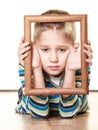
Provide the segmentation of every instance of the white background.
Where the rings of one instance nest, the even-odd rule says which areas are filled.
[[[98,10],[97,1],[93,0],[94,1],[86,0],[2,0],[4,1],[0,2],[0,89],[4,89],[2,90],[9,89],[17,89],[21,86],[19,77],[18,76],[18,59],[17,52],[19,44],[20,39],[23,35],[23,16],[25,15],[40,14],[45,11],[49,9],[60,9],[68,11],[71,14],[88,14],[88,38],[92,43],[93,54],[94,56],[93,61],[93,65],[91,68],[92,71],[91,76],[91,80],[90,89],[97,90],[98,90],[97,83],[98,71],[97,62],[98,48],[97,50],[98,43],[97,39],[98,31]]]

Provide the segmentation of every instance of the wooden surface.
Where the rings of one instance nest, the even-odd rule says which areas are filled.
[[[35,119],[30,116],[31,115],[23,115],[15,113],[14,108],[15,110],[17,99],[17,92],[0,92],[0,100],[1,98],[0,107],[0,130],[98,130],[98,92],[90,92],[89,97],[90,107],[91,107],[89,112],[85,114],[79,115],[76,117],[72,119],[63,119],[59,117],[52,117],[48,119]]]

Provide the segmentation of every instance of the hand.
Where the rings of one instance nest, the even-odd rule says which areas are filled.
[[[66,67],[66,68],[70,70],[74,70],[81,69],[81,55],[79,50],[78,52],[79,45],[77,42],[70,51],[69,55],[68,56]],[[89,65],[90,67],[92,65],[92,61],[93,55],[92,56],[93,51],[92,50],[90,41],[89,40],[87,44],[84,44],[84,48],[83,52],[87,55],[88,59],[87,57],[86,61]]]
[[[29,55],[28,52],[30,50],[30,46],[29,42],[24,42],[24,37],[22,37],[20,41],[20,43],[18,49],[18,55],[19,63],[24,66],[24,59]]]
[[[33,83],[33,88],[45,88],[44,77],[43,78],[42,66],[39,53],[37,48],[35,44],[33,42],[33,49],[32,47],[33,51],[32,59],[33,57],[32,62],[33,72],[33,76],[32,81]]]
[[[87,57],[86,61],[89,65],[90,67],[92,64],[93,53],[92,55],[93,51],[91,47],[91,42],[89,40],[87,44],[84,44],[84,50],[83,50],[85,54],[86,54],[88,58]]]
[[[68,55],[66,66],[66,70],[71,70],[72,71],[73,70],[74,71],[81,68],[81,56],[79,50],[78,52],[79,45],[77,42],[70,50],[70,51]]]
[[[38,68],[42,68],[42,66],[39,53],[37,48],[36,45],[33,44],[33,54],[32,59],[33,57],[32,62],[33,69]]]

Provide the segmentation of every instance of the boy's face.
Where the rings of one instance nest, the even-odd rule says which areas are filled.
[[[54,30],[50,30],[42,32],[40,38],[37,43],[37,45],[40,56],[43,68],[44,71],[50,75],[55,76],[56,76],[60,74],[64,71],[67,59],[67,57],[70,51],[70,49],[72,46],[71,41],[70,41],[66,38],[62,32]]]

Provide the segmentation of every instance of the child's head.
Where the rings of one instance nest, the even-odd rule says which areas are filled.
[[[43,70],[49,74],[50,75],[56,76],[63,72],[63,71],[65,68],[67,58],[70,48],[74,45],[75,37],[75,26],[74,22],[51,22],[49,23],[35,23],[34,30],[34,41],[36,44],[37,45],[41,60],[43,68]],[[64,11],[58,10],[50,10],[46,12],[41,15],[68,15],[70,14]]]
[[[73,22],[51,22],[49,23],[35,23],[34,30],[34,41],[38,40],[39,39],[41,34],[43,31],[48,31],[46,30],[53,29],[51,30],[55,29],[59,31],[62,31],[64,34],[66,38],[73,42],[71,43],[74,44],[76,37],[76,30],[75,23]],[[53,16],[57,15],[55,16],[62,15],[71,15],[67,12],[62,10],[49,10],[40,15],[46,15]]]

